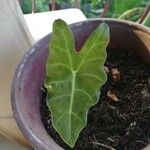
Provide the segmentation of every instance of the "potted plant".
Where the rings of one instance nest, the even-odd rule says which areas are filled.
[[[75,38],[75,46],[77,51],[79,51],[88,37],[94,30],[98,26],[102,23],[106,23],[110,28],[110,41],[108,47],[108,56],[105,64],[106,68],[105,69],[108,75],[108,80],[102,88],[101,93],[100,100],[98,104],[90,109],[88,119],[88,124],[83,131],[77,141],[74,149],[123,149],[125,148],[140,149],[148,146],[149,130],[149,90],[149,69],[148,71],[150,60],[150,45],[149,41],[150,37],[150,30],[147,28],[137,24],[130,22],[111,19],[97,19],[95,20],[85,21],[71,25],[71,29]],[[14,115],[20,128],[26,137],[35,149],[44,150],[70,149],[67,145],[58,139],[57,133],[50,127],[51,119],[49,115],[49,110],[46,105],[45,98],[45,91],[42,87],[46,78],[46,63],[48,56],[48,45],[51,40],[51,33],[35,44],[27,53],[22,60],[16,72],[12,85],[12,106],[14,113]],[[66,57],[62,55],[60,56],[60,60]],[[79,105],[76,109],[77,109],[81,106]],[[65,93],[65,89],[63,89]],[[57,141],[58,145],[55,141]]]

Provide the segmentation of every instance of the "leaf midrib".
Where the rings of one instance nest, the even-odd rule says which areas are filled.
[[[72,76],[71,89],[71,96],[69,110],[69,124],[70,122],[69,129],[69,136],[71,140],[71,132],[72,134],[71,129],[71,116],[73,104],[74,93],[75,89],[75,81],[76,75],[76,71],[71,70],[72,72]]]

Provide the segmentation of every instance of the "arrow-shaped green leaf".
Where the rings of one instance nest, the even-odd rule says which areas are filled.
[[[100,88],[106,81],[106,75],[103,67],[106,57],[106,47],[109,42],[109,28],[107,24],[103,23],[96,28],[95,30],[86,41],[80,52],[75,52],[75,43],[73,35],[69,26],[63,21],[59,19],[54,22],[52,36],[49,47],[50,47],[50,54],[47,63],[46,69],[47,73],[47,77],[45,82],[45,86],[47,89],[47,104],[51,112],[53,126],[60,135],[63,140],[71,147],[73,147],[78,137],[80,132],[85,126],[87,122],[87,114],[90,107],[97,103],[99,96],[100,92]]]

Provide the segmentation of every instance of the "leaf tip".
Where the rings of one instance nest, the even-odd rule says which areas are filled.
[[[62,22],[64,20],[60,19],[57,19],[53,22]]]
[[[56,19],[53,24],[53,25],[58,24],[67,24],[64,20],[60,19]]]
[[[68,143],[70,142],[66,143],[72,148],[74,148],[75,144],[76,141],[71,141],[73,142]]]
[[[102,30],[107,31],[111,30],[110,29],[109,25],[105,23],[101,23],[100,26],[102,29]]]
[[[99,28],[99,29],[103,34],[105,41],[106,39],[107,45],[109,43],[110,39],[110,29],[109,25],[103,22],[103,23],[100,24],[98,28]]]

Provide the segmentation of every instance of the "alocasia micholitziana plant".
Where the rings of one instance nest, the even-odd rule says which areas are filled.
[[[78,137],[80,132],[85,126],[87,122],[87,114],[90,107],[97,103],[99,98],[100,92],[100,87],[105,83],[107,78],[106,74],[104,70],[104,63],[107,55],[106,52],[106,48],[109,42],[109,27],[106,23],[101,23],[93,32],[89,37],[79,52],[75,51],[75,42],[74,37],[69,26],[62,20],[59,19],[54,22],[52,36],[49,47],[49,56],[47,61],[46,70],[47,75],[45,83],[45,87],[47,88],[47,105],[50,110],[52,118],[52,124],[55,129],[59,134],[64,141],[71,147],[73,147]]]

